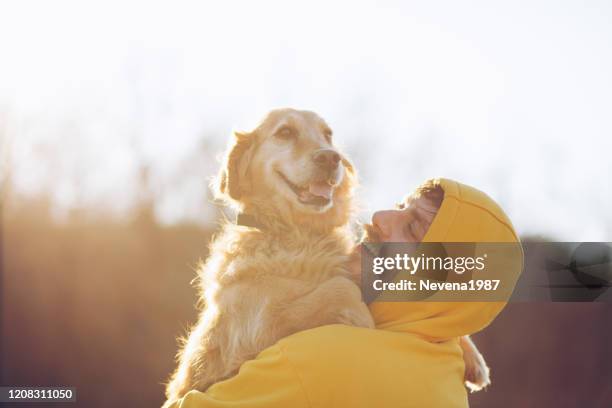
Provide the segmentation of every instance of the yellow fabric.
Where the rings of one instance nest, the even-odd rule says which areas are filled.
[[[373,330],[337,325],[326,326],[298,333],[284,339],[264,351],[254,360],[246,362],[235,377],[214,385],[205,393],[192,391],[180,401],[174,404],[172,408],[281,407],[287,408],[360,407],[466,407],[468,403],[466,390],[463,384],[464,365],[457,337],[476,332],[487,326],[504,307],[504,302],[376,302],[369,306],[379,329]],[[509,220],[497,204],[482,192],[450,180],[440,178],[437,182],[443,189],[446,196],[424,240],[430,242],[519,242]],[[520,272],[521,258],[509,275],[515,280]]]

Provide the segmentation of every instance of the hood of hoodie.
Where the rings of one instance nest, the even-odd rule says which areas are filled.
[[[438,242],[515,243],[512,260],[505,263],[504,278],[514,287],[523,266],[523,255],[519,239],[509,219],[497,203],[484,193],[472,187],[447,179],[434,179],[433,183],[440,186],[444,192],[444,198],[438,211],[422,242]],[[420,335],[434,341],[439,341],[474,333],[483,329],[498,315],[505,305],[505,301],[485,302],[474,301],[466,302],[436,302],[434,296],[432,300],[416,302],[373,302],[369,307],[379,329],[406,332]]]

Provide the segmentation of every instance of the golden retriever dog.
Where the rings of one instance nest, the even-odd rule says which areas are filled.
[[[217,196],[239,211],[238,223],[226,223],[210,245],[210,255],[198,273],[202,309],[197,322],[191,329],[178,354],[178,365],[166,388],[167,406],[193,389],[204,391],[212,384],[236,374],[241,364],[287,335],[311,328],[336,323],[373,328],[374,322],[349,269],[354,243],[349,226],[353,212],[352,196],[357,177],[351,163],[334,145],[331,130],[324,120],[313,112],[290,109],[272,110],[253,131],[235,134],[215,185]],[[467,349],[474,345],[469,340],[462,343]],[[480,353],[466,355],[473,360]]]
[[[234,375],[242,364],[282,338],[299,331],[324,325],[336,323],[373,328],[373,320],[357,286],[349,277],[347,265],[354,244],[349,226],[352,212],[352,196],[356,178],[352,164],[334,147],[331,128],[314,112],[289,109],[272,110],[252,132],[236,133],[217,181],[217,189],[220,197],[237,207],[244,222],[227,223],[211,244],[209,257],[198,273],[203,310],[178,355],[178,366],[167,386],[166,393],[169,404],[192,389],[205,390],[212,384]]]

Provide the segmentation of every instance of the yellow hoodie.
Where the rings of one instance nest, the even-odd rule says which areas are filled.
[[[339,325],[330,325],[300,332],[281,340],[276,344],[260,353],[256,359],[246,362],[235,377],[213,385],[205,393],[193,391],[174,404],[172,408],[214,408],[270,407],[288,408],[361,407],[365,408],[384,407],[468,407],[467,393],[463,383],[464,365],[458,337],[480,331],[489,324],[504,307],[505,302],[373,302],[370,308],[377,325],[376,330]],[[445,191],[444,200],[424,239],[428,242],[518,242],[518,238],[508,218],[497,204],[485,194],[471,187],[446,179],[434,180]],[[506,275],[517,281],[522,265],[522,256],[518,258]]]

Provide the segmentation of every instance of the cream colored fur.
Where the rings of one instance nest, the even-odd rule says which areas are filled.
[[[312,159],[313,152],[323,149],[334,149],[328,125],[313,112],[284,109],[271,112],[253,132],[236,133],[218,180],[218,193],[225,201],[257,219],[260,228],[251,228],[227,223],[211,244],[209,258],[199,271],[202,311],[178,355],[178,366],[166,389],[167,405],[193,389],[204,391],[212,384],[235,374],[241,364],[284,337],[299,331],[327,324],[340,323],[364,327],[373,327],[373,320],[356,284],[348,278],[347,263],[353,244],[348,225],[352,211],[352,191],[356,182],[353,167],[343,156],[338,171],[324,175],[334,187],[331,203],[323,206],[313,206],[302,203],[283,177],[298,186],[306,186],[314,180],[322,177]]]

